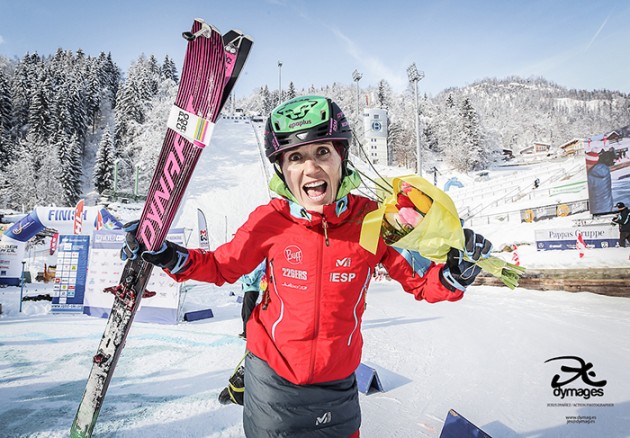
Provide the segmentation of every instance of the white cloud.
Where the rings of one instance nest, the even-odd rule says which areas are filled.
[[[604,21],[599,28],[595,33],[587,45],[585,49],[585,51],[588,51],[591,46],[602,31],[606,24],[607,24],[609,17],[608,15]]]
[[[357,62],[358,70],[363,70],[362,73],[366,73],[378,80],[384,79],[394,88],[399,90],[404,88],[407,84],[407,80],[404,76],[404,73],[396,72],[389,67],[380,59],[370,55],[363,50],[358,44],[336,28],[330,28],[334,35],[342,41],[346,52]]]

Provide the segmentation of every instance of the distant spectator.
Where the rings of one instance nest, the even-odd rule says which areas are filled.
[[[598,162],[587,171],[588,188],[591,213],[606,213],[610,212],[613,205],[612,188],[612,183],[610,167],[614,164],[614,156],[615,155],[603,150],[598,153]]]
[[[256,268],[251,273],[244,275],[239,279],[242,284],[242,290],[244,294],[241,313],[243,324],[243,331],[239,336],[242,338],[246,338],[246,326],[256,304],[260,293],[260,285],[262,277],[265,275],[266,259]]]
[[[536,178],[534,182],[534,189],[537,189],[539,187],[540,183],[540,182],[539,178]]]
[[[619,202],[614,206],[618,209],[618,213],[612,220],[612,222],[618,225],[620,233],[619,242],[620,246],[625,248],[630,242],[630,211],[623,202]]]

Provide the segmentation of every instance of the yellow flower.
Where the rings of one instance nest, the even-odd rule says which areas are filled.
[[[375,254],[381,236],[388,245],[417,252],[428,259],[438,262],[445,262],[450,248],[463,250],[465,242],[462,226],[454,203],[447,194],[423,178],[417,175],[409,175],[384,180],[377,183],[377,187],[392,187],[392,191],[386,193],[382,188],[378,198],[383,199],[378,209],[366,215],[363,222],[360,239],[360,244],[367,250]],[[504,261],[494,256],[480,260],[476,264],[491,274],[500,278],[511,289],[516,287],[519,279],[525,269]],[[424,217],[415,227],[404,227],[399,215],[399,210],[396,206],[399,202],[399,196],[407,195],[417,209]]]

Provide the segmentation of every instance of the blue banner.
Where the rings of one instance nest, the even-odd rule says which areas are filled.
[[[602,248],[619,247],[619,241],[617,228],[609,225],[601,224],[571,228],[564,228],[540,230],[535,231],[536,246],[538,250],[575,250],[578,236],[581,233],[587,248]]]
[[[79,235],[62,235],[59,240],[57,265],[55,283],[53,290],[53,297],[51,309],[52,313],[83,313],[83,307],[87,273],[89,248],[90,240],[89,236]]]
[[[4,235],[20,242],[26,242],[29,240],[45,227],[41,222],[35,210],[34,210],[21,219],[4,232]]]

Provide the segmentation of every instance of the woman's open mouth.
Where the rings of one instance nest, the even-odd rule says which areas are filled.
[[[302,187],[308,198],[314,201],[320,201],[325,197],[328,184],[324,181],[317,181],[306,184]]]

